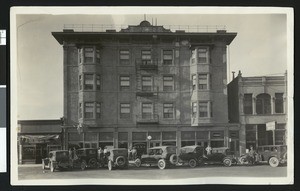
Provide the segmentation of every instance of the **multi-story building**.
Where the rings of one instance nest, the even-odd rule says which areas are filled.
[[[286,144],[286,133],[287,129],[286,125],[287,121],[287,75],[281,76],[268,76],[246,77],[242,77],[240,70],[238,76],[231,81],[228,85],[229,109],[229,118],[230,122],[241,124],[241,131],[240,135],[241,145],[244,150],[241,151],[245,153],[245,148],[249,150],[250,144],[255,148],[264,145],[282,145]]]
[[[182,30],[172,31],[161,26],[154,26],[147,21],[143,21],[138,25],[119,30],[108,30],[101,32],[86,32],[73,29],[65,29],[61,32],[52,32],[53,37],[63,46],[64,56],[63,64],[64,88],[65,148],[72,147],[77,145],[81,147],[97,147],[110,146],[126,148],[136,146],[140,152],[145,152],[148,147],[163,145],[174,145],[181,146],[198,144],[204,146],[209,144],[213,147],[229,146],[235,151],[239,152],[239,124],[228,124],[227,73],[227,47],[233,40],[237,34],[217,29],[213,32],[189,32]]]

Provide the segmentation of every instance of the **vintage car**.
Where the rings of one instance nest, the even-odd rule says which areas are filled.
[[[183,147],[180,149],[179,160],[179,164],[189,163],[187,164],[192,168],[196,167],[198,165],[203,162],[203,160],[204,148],[200,146],[196,145],[192,145],[194,146],[187,146]]]
[[[97,168],[99,165],[98,161],[100,160],[97,157],[97,149],[93,148],[80,148],[82,149],[78,149],[76,152],[78,159],[74,161],[76,162],[80,162],[82,166],[81,167],[82,171],[83,170],[86,168]]]
[[[67,169],[71,167],[72,166],[69,160],[69,151],[65,150],[55,150],[57,151],[53,151],[49,152],[49,157],[44,159],[42,159],[42,169],[50,168],[50,171],[53,172],[56,170],[54,169]]]
[[[143,164],[149,165],[149,166],[153,165],[157,165],[159,168],[160,169],[164,169],[169,166],[174,166],[176,165],[178,161],[178,157],[176,154],[176,147],[174,146],[159,146],[157,147],[149,148],[148,154],[143,154],[141,157],[141,159],[136,159],[135,164],[138,168],[139,167]]]
[[[207,154],[206,156],[203,152],[203,156],[198,159],[198,161],[199,165],[206,164],[223,164],[223,165],[228,167],[232,165],[233,164],[237,164],[237,160],[235,156],[230,152],[229,148],[225,147],[221,147],[217,148],[212,148],[211,154]]]
[[[260,162],[268,162],[271,167],[276,167],[280,165],[285,165],[287,162],[287,146],[285,145],[267,145],[263,146],[259,146],[257,150],[257,155],[258,153]]]
[[[124,148],[116,148],[112,149],[109,149],[107,155],[107,165],[109,170],[111,170],[115,168],[121,168],[125,169],[128,168],[129,163],[128,160],[128,150]]]

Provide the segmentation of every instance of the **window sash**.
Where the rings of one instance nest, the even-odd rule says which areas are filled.
[[[163,107],[163,112],[164,118],[173,118],[174,112],[174,107],[172,103],[168,103],[170,104],[164,104]]]
[[[172,76],[167,76],[163,77],[163,90],[166,91],[172,91],[174,86],[174,81]]]
[[[96,75],[96,89],[99,90],[100,90],[101,86],[101,79],[100,75]]]
[[[207,48],[199,48],[198,51],[198,62],[201,63],[207,63],[208,57],[208,52]]]
[[[95,117],[93,116],[94,112],[94,103],[90,102],[87,102],[83,105],[85,106],[84,108],[85,118],[89,119]]]
[[[93,62],[94,60],[94,48],[92,47],[85,47],[84,50],[84,62]]]
[[[198,75],[199,85],[199,89],[207,89],[208,80],[207,75],[208,74],[200,74]]]
[[[252,111],[252,94],[244,94],[244,113],[246,114],[250,114],[254,113]]]
[[[84,89],[87,90],[93,90],[94,88],[94,80],[93,76],[95,75],[91,74],[85,74],[84,77]]]
[[[96,118],[100,118],[101,116],[101,104],[100,103],[96,103]]]
[[[284,103],[283,98],[283,93],[275,93],[275,113],[283,113],[283,101]]]
[[[142,60],[151,60],[151,51],[149,50],[142,50],[141,55],[142,53]]]
[[[206,102],[199,102],[199,117],[208,117],[208,103]]]

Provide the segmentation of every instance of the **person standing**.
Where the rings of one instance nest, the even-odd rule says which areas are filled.
[[[212,150],[212,147],[211,149],[210,144],[208,144],[208,145],[205,150],[206,150],[207,155],[210,155]]]
[[[255,157],[256,153],[252,145],[250,145],[249,156],[249,161],[251,165],[252,163],[252,166],[255,162]]]

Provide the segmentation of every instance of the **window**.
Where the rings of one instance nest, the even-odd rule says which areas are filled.
[[[82,48],[78,49],[79,61],[79,63],[82,63],[82,49],[80,49]]]
[[[101,84],[101,82],[100,75],[96,75],[96,89],[99,90],[100,90]]]
[[[165,103],[167,104],[163,104],[163,114],[164,118],[166,118],[170,119],[174,118],[174,108],[172,103]]]
[[[192,75],[192,89],[195,90],[196,90],[196,84],[197,82],[196,75]]]
[[[93,118],[94,108],[94,103],[90,102],[86,102],[85,104],[84,113],[84,117],[87,119],[91,119]]]
[[[275,113],[281,113],[285,112],[283,110],[283,93],[275,93]]]
[[[121,91],[125,90],[129,90],[130,86],[130,76],[120,76],[120,89]]]
[[[199,117],[208,117],[208,103],[206,102],[199,102]]]
[[[152,91],[152,77],[150,76],[143,76],[142,79],[142,91]]]
[[[142,103],[142,118],[152,118],[153,112],[153,107],[152,103]]]
[[[201,89],[207,89],[208,85],[207,87],[207,81],[208,83],[207,78],[207,74],[199,74],[198,76],[199,80],[198,78],[199,82],[199,84],[198,88]]]
[[[100,50],[96,49],[96,59],[97,63],[100,63]]]
[[[208,63],[208,49],[206,48],[199,48],[198,51],[198,63]]]
[[[87,119],[91,119],[100,118],[101,116],[101,104],[97,102],[85,102],[84,107],[84,118]]]
[[[93,90],[94,88],[94,81],[93,76],[95,75],[91,74],[85,74],[84,77],[84,89],[87,90]]]
[[[269,94],[265,94],[266,93],[262,94],[259,94],[256,98],[256,113],[259,114],[270,114],[271,112],[271,98]]]
[[[120,106],[120,117],[121,119],[125,119],[130,118],[130,104],[128,103],[121,103]]]
[[[173,59],[173,51],[171,50],[163,50],[163,64],[166,65],[172,65]]]
[[[151,64],[151,50],[142,50],[141,54],[142,52],[142,64],[144,65]]]
[[[174,89],[174,81],[173,76],[164,76],[163,79],[163,91],[173,91]]]
[[[85,47],[84,50],[84,60],[85,64],[87,62],[94,62],[94,48],[92,47]]]
[[[79,89],[82,90],[82,75],[79,75]]]
[[[193,102],[192,105],[192,117],[195,118],[196,118],[197,112],[197,102]]]
[[[252,94],[244,94],[244,98],[243,102],[244,100],[243,106],[244,104],[244,114],[251,114],[253,113],[252,108]]]
[[[100,103],[96,103],[96,118],[98,118],[98,120],[101,116],[101,104]]]
[[[82,103],[79,103],[79,118],[80,118],[84,117],[82,115]]]
[[[120,65],[129,65],[130,63],[130,55],[129,50],[120,50],[119,54],[120,56]]]

